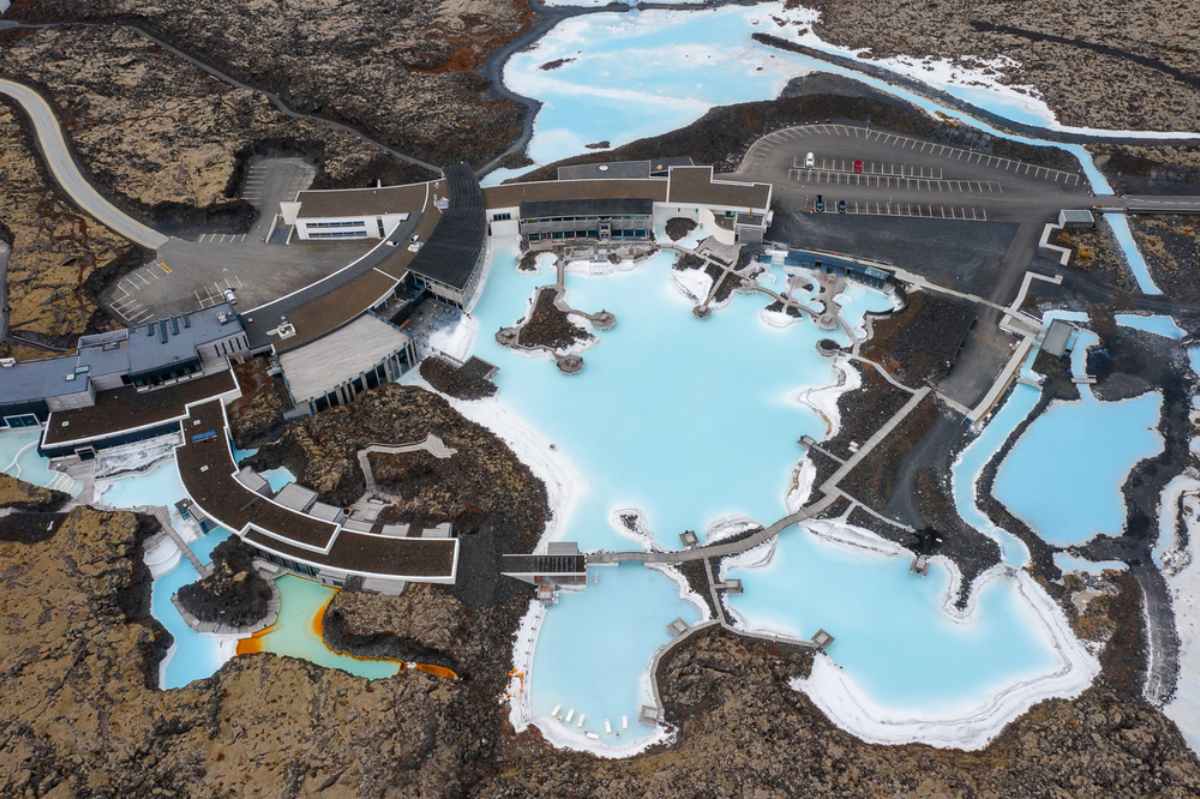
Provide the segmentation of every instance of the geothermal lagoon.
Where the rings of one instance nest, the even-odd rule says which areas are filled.
[[[536,273],[517,270],[515,242],[494,241],[487,289],[474,313],[479,335],[473,353],[499,366],[497,398],[456,404],[465,414],[498,430],[552,488],[553,538],[578,541],[582,549],[679,548],[679,532],[694,530],[706,541],[712,532],[737,521],[767,525],[804,503],[808,493],[798,439],[804,434],[821,440],[830,432],[824,417],[837,417],[831,391],[809,406],[809,392],[839,383],[839,366],[817,353],[816,342],[827,334],[807,320],[782,328],[770,324],[763,295],[737,294],[705,320],[696,320],[671,268],[676,256],[667,252],[622,266],[573,264],[566,275],[566,302],[581,311],[612,311],[619,323],[582,352],[586,367],[577,377],[561,376],[549,358],[514,352],[495,343],[490,333],[523,317],[536,287],[554,282],[553,271],[544,266]],[[987,577],[964,612],[950,607],[958,575],[939,561],[924,579],[909,573],[910,555],[863,533],[877,547],[864,550],[829,542],[801,526],[786,530],[770,551],[751,551],[731,566],[728,575],[742,578],[747,592],[728,603],[745,629],[807,638],[822,626],[839,637],[826,658],[840,676],[813,689],[831,714],[866,701],[912,740],[921,736],[902,719],[919,717],[925,725],[952,727],[960,716],[975,713],[988,696],[1071,672],[1085,684],[1094,664],[1073,642],[1048,598],[1025,580],[999,573]],[[648,668],[656,650],[671,640],[666,626],[678,617],[692,625],[709,614],[678,577],[637,566],[592,567],[590,584],[580,592],[563,591],[556,607],[532,611],[516,648],[516,668],[528,673],[528,695],[514,705],[515,723],[534,723],[557,744],[624,755],[662,737],[662,731],[636,724],[638,707],[652,702]],[[860,327],[864,313],[891,311],[892,297],[853,283],[838,299],[851,330]],[[774,267],[759,282],[780,287],[785,276]],[[639,518],[635,533],[620,520],[632,512]],[[880,647],[881,637],[913,645]],[[997,657],[992,643],[1004,641],[1004,656]]]

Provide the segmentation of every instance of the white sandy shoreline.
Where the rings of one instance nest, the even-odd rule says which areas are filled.
[[[986,745],[1011,720],[1045,697],[1076,695],[1089,685],[1100,666],[1074,637],[1062,613],[1027,574],[998,567],[980,578],[964,611],[953,607],[961,577],[950,562],[938,557],[933,566],[947,576],[942,611],[949,620],[969,626],[978,622],[978,597],[982,586],[994,580],[1014,580],[1030,623],[1057,654],[1054,668],[1046,673],[1013,675],[978,701],[913,712],[911,708],[890,707],[874,700],[856,681],[824,656],[818,657],[811,676],[792,685],[807,694],[835,723],[864,740],[891,743],[915,742],[972,749]],[[585,475],[558,450],[552,449],[546,436],[498,397],[472,401],[447,400],[466,417],[490,429],[504,440],[546,485],[552,515],[538,546],[565,535],[572,517],[588,487]],[[520,623],[514,643],[512,667],[524,677],[510,681],[510,721],[517,732],[534,723],[554,745],[607,757],[627,757],[672,735],[662,724],[653,735],[626,746],[611,746],[612,738],[593,738],[557,719],[540,717],[533,712],[529,695],[538,640],[547,609],[534,600]],[[825,422],[830,436],[841,427],[837,404],[840,395],[861,385],[860,371],[841,357],[830,361],[835,375],[829,386],[798,386],[782,400],[818,413]],[[883,557],[911,557],[908,551],[865,530],[828,520],[808,526],[833,546],[849,547]],[[789,507],[803,502],[811,491],[815,469],[803,455],[797,461],[785,503]],[[646,549],[655,545],[646,530],[626,530],[618,515],[638,509],[610,507],[610,525],[621,535],[636,542],[632,548]],[[707,542],[732,534],[753,521],[730,515],[709,522]],[[725,562],[746,566],[768,563],[775,543],[768,543]],[[707,606],[675,569],[665,573],[678,584],[681,596],[694,603],[707,619]],[[640,675],[640,690],[646,695],[650,687],[649,661]],[[746,621],[734,615],[738,626],[747,629]],[[422,380],[405,379],[429,388]],[[673,294],[682,295],[675,281]]]
[[[1012,675],[979,703],[959,703],[917,710],[890,706],[878,701],[826,653],[815,657],[811,676],[792,680],[792,687],[805,693],[836,725],[867,742],[886,744],[923,743],[934,746],[972,750],[983,748],[1011,722],[1035,704],[1049,698],[1077,696],[1090,685],[1100,669],[1098,661],[1075,636],[1063,612],[1027,572],[998,564],[977,578],[966,607],[960,610],[954,605],[962,575],[949,559],[933,558],[930,564],[949,573],[941,608],[949,620],[968,627],[977,624],[979,598],[986,585],[996,580],[1014,581],[1029,628],[1034,629],[1056,654],[1054,669],[1036,674]],[[851,547],[883,557],[911,557],[911,553],[865,529],[818,521],[790,534],[815,534],[836,545]],[[769,542],[722,562],[722,579],[728,567],[749,569],[769,567],[774,556],[775,542]],[[738,628],[759,633],[795,638],[794,631],[769,625],[752,624],[725,603]]]

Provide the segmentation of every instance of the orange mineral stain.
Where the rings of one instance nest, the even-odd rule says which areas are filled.
[[[260,653],[265,651],[263,638],[275,627],[272,625],[251,635],[250,637],[238,640],[236,651],[236,655],[243,655]]]
[[[355,660],[395,663],[399,670],[410,668],[426,673],[441,679],[458,680],[460,676],[451,668],[435,664],[411,663],[397,659],[364,657],[337,650],[329,646],[324,637],[324,616],[338,592],[334,591],[329,598],[316,610],[308,621],[310,633],[331,653],[338,656],[351,658]],[[237,642],[237,655],[243,655],[267,652],[266,638],[275,628],[275,624]]]
[[[458,680],[458,675],[454,670],[440,665],[420,663],[416,663],[412,666],[417,670],[443,679],[454,680]]]

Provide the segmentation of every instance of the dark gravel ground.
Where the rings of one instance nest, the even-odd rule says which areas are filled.
[[[904,310],[890,316],[877,318],[873,322],[874,334],[860,349],[863,356],[881,364],[898,380],[910,387],[918,387],[928,382],[938,382],[949,374],[978,317],[978,307],[971,302],[935,292],[920,291],[906,293]]]
[[[546,347],[553,350],[567,349],[575,344],[591,340],[593,336],[587,331],[572,322],[566,313],[554,305],[559,291],[554,287],[544,287],[539,290],[530,315],[521,326],[518,341],[521,346],[532,347]]]
[[[419,368],[421,376],[439,391],[457,399],[472,400],[493,396],[497,390],[495,384],[469,371],[463,369],[439,357],[431,356],[422,361]]]

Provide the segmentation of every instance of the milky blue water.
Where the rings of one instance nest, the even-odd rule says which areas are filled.
[[[259,448],[241,449],[238,448],[230,437],[229,444],[234,461],[239,464],[257,454]]]
[[[334,668],[370,679],[390,677],[398,673],[400,666],[397,661],[356,658],[334,652],[325,645],[318,627],[326,605],[336,595],[336,590],[317,582],[292,575],[284,575],[275,580],[281,599],[281,609],[286,607],[287,613],[281,612],[277,622],[258,641],[262,651],[304,659],[326,668]]]
[[[1098,534],[1120,535],[1123,530],[1126,510],[1121,488],[1131,468],[1139,461],[1163,451],[1162,438],[1156,429],[1162,403],[1162,393],[1153,391],[1128,400],[1107,403],[1088,397],[1074,402],[1054,401],[1026,430],[997,470],[992,494],[1047,542],[1061,546],[1083,543]]]
[[[701,530],[722,515],[737,513],[769,521],[781,516],[791,469],[801,457],[800,435],[824,436],[824,424],[813,412],[797,407],[791,399],[802,387],[827,385],[837,378],[828,360],[815,355],[816,340],[831,336],[806,323],[780,330],[759,321],[758,314],[771,301],[766,297],[735,296],[728,308],[700,322],[691,315],[691,305],[671,282],[672,255],[662,252],[635,270],[604,277],[568,276],[568,303],[583,310],[608,309],[617,315],[617,329],[599,335],[598,344],[584,352],[584,373],[569,379],[559,373],[550,360],[519,355],[495,343],[492,332],[521,318],[533,288],[552,280],[549,270],[532,275],[514,270],[514,254],[510,248],[497,256],[485,293],[475,311],[481,330],[475,354],[501,366],[496,379],[505,401],[532,422],[584,472],[590,484],[570,536],[587,549],[629,547],[632,541],[617,537],[607,522],[610,509],[633,507],[646,509],[645,520],[661,547],[676,548],[683,529]],[[886,295],[856,286],[848,295],[874,299],[862,304],[882,311],[892,306]]]
[[[1055,564],[1062,572],[1081,572],[1089,574],[1100,574],[1107,570],[1113,570],[1124,571],[1128,569],[1128,565],[1122,561],[1092,561],[1085,558],[1074,556],[1066,552],[1054,552],[1053,559]]]
[[[1121,488],[1130,470],[1141,460],[1161,453],[1164,444],[1157,429],[1162,403],[1162,392],[1152,391],[1123,401],[1103,402],[1096,397],[1088,384],[1079,385],[1081,399],[1076,401],[1054,401],[1028,427],[998,467],[992,494],[1044,540],[1059,547],[1082,543],[1099,534],[1121,535],[1126,511]],[[1078,333],[1071,354],[1072,374],[1077,377],[1085,377],[1087,349],[1100,343],[1097,335],[1088,329]]]
[[[941,105],[905,88],[814,57],[778,50],[755,42],[751,37],[756,31],[794,39],[796,28],[777,25],[773,18],[783,9],[780,3],[687,12],[668,10],[586,15],[561,22],[532,49],[514,55],[505,66],[504,81],[511,89],[544,102],[536,118],[528,155],[538,165],[586,152],[585,144],[609,141],[613,147],[644,137],[658,135],[691,123],[715,105],[775,98],[790,79],[810,72],[826,72],[856,80],[936,114],[958,120],[995,136],[1038,146],[1056,146],[1075,156],[1095,193],[1112,193],[1112,188],[1082,145],[1064,145],[1036,138],[1005,133],[968,113]],[[1026,124],[1043,127],[1047,121],[1013,98],[980,88],[935,84],[984,110]],[[1103,214],[1143,293],[1160,294],[1122,213]],[[484,183],[491,186],[531,168],[500,170],[489,173]],[[575,59],[554,70],[540,70],[541,65],[556,59]]]
[[[583,591],[562,591],[558,602],[545,617],[540,633],[529,690],[539,725],[552,727],[561,723],[549,719],[554,707],[561,706],[560,716],[576,711],[569,729],[576,734],[585,730],[603,736],[608,745],[622,745],[646,736],[649,730],[636,721],[640,704],[653,704],[652,694],[642,677],[655,650],[671,639],[666,627],[677,617],[691,625],[703,619],[697,605],[680,598],[677,585],[662,575],[637,563],[613,567],[597,567],[590,570],[591,584]],[[619,735],[605,736],[605,719]],[[629,730],[621,731],[621,716],[629,717]],[[577,723],[581,715],[585,717],[582,728]]]
[[[818,416],[790,400],[800,388],[828,384],[834,377],[829,361],[816,355],[815,342],[826,335],[808,321],[780,331],[758,319],[767,299],[736,295],[729,306],[700,322],[670,280],[671,255],[661,254],[633,271],[600,277],[568,275],[568,303],[584,310],[608,309],[617,315],[619,325],[584,352],[585,370],[576,377],[561,376],[549,360],[523,356],[495,345],[491,333],[522,316],[534,287],[553,279],[547,269],[535,275],[516,271],[514,252],[498,248],[486,292],[475,312],[481,325],[476,354],[498,365],[501,400],[536,426],[578,467],[590,483],[563,536],[587,549],[630,549],[638,545],[614,532],[608,522],[613,509],[639,507],[658,545],[676,549],[680,530],[703,528],[718,517],[737,513],[768,524],[786,513],[783,500],[802,452],[796,441],[803,433],[821,438],[827,434]],[[982,594],[975,626],[956,625],[941,610],[948,576],[935,568],[929,580],[910,577],[908,559],[849,554],[799,530],[783,537],[777,561],[767,570],[738,570],[747,592],[731,601],[753,629],[783,629],[806,638],[822,625],[839,637],[830,655],[879,702],[894,707],[959,705],[1006,680],[1044,668],[1053,655],[1013,611],[1017,600],[1006,580]],[[635,715],[645,696],[644,672],[656,648],[670,639],[665,627],[678,615],[690,623],[700,618],[671,581],[642,567],[592,568],[599,582],[578,593],[566,592],[546,616],[537,646],[529,690],[534,719],[546,730],[563,729],[548,717],[556,705],[587,714],[586,729],[602,735],[601,745],[620,746],[647,732],[635,724],[621,740],[603,735],[603,720]],[[856,326],[865,309],[885,310],[891,302],[882,294],[855,285],[844,298]]]
[[[37,427],[12,429],[0,431],[0,471],[37,486],[46,487],[51,486],[60,474],[48,468],[48,460],[38,454],[36,445],[40,439],[42,431]]]
[[[97,504],[115,508],[129,508],[165,505],[174,515],[175,502],[187,496],[173,456],[164,460],[144,472],[114,480],[97,499]]]
[[[277,494],[285,486],[290,483],[295,482],[295,476],[285,467],[277,467],[277,468],[266,470],[261,473],[262,477],[267,480],[273,494]]]
[[[820,627],[837,637],[829,654],[873,697],[896,711],[929,714],[931,710],[978,704],[981,696],[1021,675],[1035,675],[1050,670],[1057,659],[1021,608],[1023,602],[1005,577],[990,581],[980,588],[972,624],[958,623],[941,610],[951,578],[947,570],[934,564],[924,578],[911,572],[908,557],[886,557],[829,544],[796,528],[781,535],[769,567],[727,570],[729,575],[743,578],[746,593],[727,598],[734,610],[757,628],[808,639]]]
[[[1127,313],[1115,314],[1115,319],[1118,325],[1124,326],[1144,331],[1175,340],[1181,340],[1187,335],[1186,331],[1179,326],[1172,317],[1164,315]]]
[[[995,524],[979,507],[976,496],[977,481],[983,469],[1016,428],[1032,412],[1040,397],[1041,390],[1018,382],[1013,388],[1009,396],[976,439],[961,453],[952,470],[952,488],[956,509],[965,522],[996,541],[1000,547],[1002,560],[1011,566],[1022,567],[1028,563],[1030,555],[1027,547],[1019,538]]]
[[[174,637],[174,646],[160,667],[160,687],[166,689],[182,687],[192,681],[210,676],[218,669],[223,661],[217,637],[196,632],[187,625],[170,599],[182,586],[198,581],[199,575],[188,559],[181,557],[175,567],[154,579],[151,594],[151,613]],[[112,481],[95,502],[99,506],[115,508],[167,507],[177,530],[183,527],[173,506],[186,495],[174,458],[167,458],[145,471]],[[232,534],[226,528],[216,528],[190,544],[190,548],[204,564],[210,563],[213,549]]]
[[[223,664],[216,636],[195,632],[188,626],[171,601],[172,595],[184,586],[197,581],[200,577],[187,558],[181,558],[177,566],[154,580],[151,595],[151,613],[174,637],[174,646],[160,668],[160,687],[164,689],[180,688],[195,680],[209,677]],[[226,528],[215,528],[201,538],[191,543],[190,547],[204,565],[210,563],[212,551],[232,534]]]
[[[1189,365],[1194,374],[1200,375],[1200,345],[1187,348],[1187,356],[1189,360]]]

